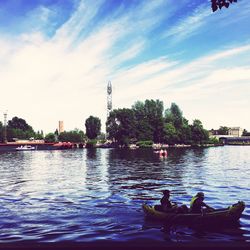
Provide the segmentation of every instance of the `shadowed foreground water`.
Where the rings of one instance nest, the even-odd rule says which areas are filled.
[[[0,153],[0,243],[39,242],[92,242],[100,240],[122,241],[127,242],[131,241],[184,242],[250,242],[250,147],[245,146],[227,146],[203,149],[169,149],[167,159],[161,159],[152,150],[92,149],[82,149],[59,151],[41,151]],[[216,208],[226,207],[240,200],[246,201],[246,208],[238,224],[231,227],[201,228],[182,226],[169,226],[162,223],[145,220],[141,207],[142,203],[156,204],[161,196],[161,190],[166,188],[172,190],[172,200],[188,205],[192,195],[199,191],[205,192],[207,203]]]

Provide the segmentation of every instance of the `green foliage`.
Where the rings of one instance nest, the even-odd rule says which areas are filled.
[[[25,120],[21,118],[15,117],[13,117],[11,121],[10,119],[8,122],[8,128],[11,129],[19,129],[23,131],[33,130],[31,126],[27,124]]]
[[[189,143],[191,139],[191,128],[189,124],[187,119],[183,117],[183,114],[177,104],[173,103],[172,103],[170,108],[165,110],[165,118],[164,116],[165,122],[165,136],[164,140],[165,142],[170,144],[179,143]]]
[[[45,142],[56,142],[56,135],[53,133],[48,133],[45,137]]]
[[[7,129],[7,140],[12,142],[13,138],[23,139],[27,139],[34,138],[36,137],[36,134],[31,126],[27,124],[27,123],[24,119],[16,117],[13,117],[11,121],[10,119],[8,122]]]
[[[163,102],[158,100],[145,100],[145,103],[139,101],[135,103],[132,107],[135,117],[135,123],[136,131],[135,135],[138,140],[152,140],[156,142],[161,142],[164,134],[164,126],[163,111],[164,107],[163,106]]]
[[[44,139],[43,131],[38,131],[35,136],[34,139],[40,140]]]
[[[89,139],[93,139],[98,138],[96,137],[100,134],[101,128],[101,120],[97,117],[90,116],[90,117],[86,119],[85,124],[86,130],[86,134]]]
[[[97,140],[93,139],[92,140],[88,140],[86,144],[86,148],[94,148],[96,146],[97,142]]]
[[[229,128],[225,126],[220,126],[220,127],[218,131],[219,135],[228,135]]]
[[[3,142],[4,138],[2,137],[4,137],[3,132],[4,134],[3,128],[4,130],[2,122],[0,120],[0,142]]]
[[[106,134],[104,133],[100,133],[97,137],[98,140],[102,140],[106,141]]]
[[[183,125],[183,117],[182,112],[176,103],[172,103],[170,108],[165,111],[165,121],[168,122],[172,122],[174,126],[177,130],[181,128]]]
[[[219,140],[215,137],[211,137],[211,139],[210,137],[208,143],[211,144],[219,144]]]
[[[203,128],[202,123],[198,120],[194,121],[193,125],[188,125],[188,120],[184,118],[182,112],[176,103],[172,103],[170,108],[165,110],[164,117],[163,114],[164,109],[163,106],[163,102],[158,100],[146,100],[145,102],[137,101],[132,107],[132,109],[121,109],[113,110],[107,120],[107,131],[109,135],[109,139],[114,139],[120,145],[127,146],[132,141],[139,141],[136,145],[145,146],[149,146],[144,141],[162,142],[170,144],[182,143],[189,144],[192,142],[195,144],[200,144],[208,141],[208,131]]]
[[[192,141],[196,144],[202,144],[208,141],[209,140],[209,136],[208,131],[204,129],[202,124],[200,120],[196,119],[193,122],[192,127],[191,125]]]
[[[164,130],[164,142],[170,144],[174,144],[177,140],[178,142],[178,137],[176,129],[172,122],[167,122],[169,123],[165,123]]]
[[[135,144],[141,148],[145,148],[152,147],[153,143],[153,141],[151,140],[147,140],[149,141],[139,141]]]
[[[156,142],[162,142],[162,138],[164,133],[164,126],[163,111],[164,107],[163,106],[163,102],[158,100],[154,101],[155,100],[146,100],[145,103],[145,108],[147,120],[150,125],[151,129],[152,127],[153,141]]]
[[[140,101],[137,101],[132,107],[132,109],[134,113],[134,117],[135,121],[134,120],[135,130],[135,137],[139,140],[153,140],[153,131],[147,116],[144,103]]]
[[[179,130],[179,141],[182,143],[186,144],[190,144],[192,134],[191,130],[191,126],[188,124],[188,120],[184,118],[183,117],[183,122],[181,128]]]
[[[250,136],[250,132],[249,132],[245,129],[244,128],[242,135],[243,136]]]
[[[127,146],[129,143],[131,138],[133,138],[135,133],[135,119],[133,110],[124,108],[122,109],[116,109],[111,112],[108,118],[106,126],[109,139],[115,139],[119,145],[122,145]]]
[[[75,130],[67,132],[66,131],[59,134],[58,136],[58,140],[64,142],[84,142],[84,132],[80,130],[76,129]]]

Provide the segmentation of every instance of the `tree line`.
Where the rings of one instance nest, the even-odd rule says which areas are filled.
[[[45,140],[45,142],[59,142],[57,141],[66,142],[85,142],[89,139],[103,138],[105,137],[101,132],[101,122],[99,118],[91,116],[85,121],[86,134],[81,130],[77,128],[71,131],[66,131],[59,133],[57,129],[53,132],[49,132],[48,134],[44,134],[43,130],[35,132],[33,128],[22,118],[16,116],[7,122],[6,128],[4,127],[2,122],[0,120],[0,143],[5,141],[12,142],[18,140]],[[94,125],[92,124],[94,119]]]
[[[51,132],[45,135],[44,134],[42,130],[40,131],[35,132],[33,128],[23,119],[15,116],[10,120],[7,123],[7,125],[5,129],[1,121],[0,124],[0,142],[4,142],[6,140],[5,139],[10,142],[12,141],[19,140],[44,140],[47,142],[55,142],[59,141],[68,142],[83,142],[86,138],[86,136],[82,130],[76,129],[75,130],[66,132],[66,131],[59,134],[57,129],[55,132]]]
[[[178,105],[174,103],[171,104],[170,108],[164,110],[163,102],[157,99],[158,100],[145,100],[145,102],[137,101],[130,109],[128,108],[116,109],[111,112],[106,123],[108,138],[115,140],[116,143],[120,145],[127,145],[132,142],[145,141],[151,141],[155,143],[178,144],[203,144],[209,142],[209,134],[207,130],[203,128],[202,122],[196,118],[191,125],[184,116]]]
[[[7,133],[7,141],[13,141],[16,139],[32,139],[39,140],[43,139],[47,142],[55,142],[59,141],[66,142],[88,142],[94,144],[99,140],[109,139],[117,145],[127,146],[132,143],[145,144],[159,143],[170,144],[200,144],[215,143],[214,139],[210,139],[208,131],[203,126],[202,122],[196,118],[191,124],[183,115],[183,113],[176,103],[172,103],[170,107],[164,110],[164,105],[162,101],[158,100],[147,100],[143,101],[138,101],[130,108],[121,108],[112,110],[109,115],[106,122],[106,130],[107,134],[101,133],[101,122],[100,118],[93,116],[89,116],[85,121],[85,133],[81,130],[77,129],[60,133],[59,134],[57,129],[53,132],[44,135],[43,130],[35,132],[31,126],[23,118],[14,117],[8,121],[6,129],[0,121],[0,142],[4,141],[5,128]],[[222,125],[219,130],[221,134],[227,134],[228,128]],[[243,135],[250,135],[245,129]]]

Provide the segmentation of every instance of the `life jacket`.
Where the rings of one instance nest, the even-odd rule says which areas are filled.
[[[194,203],[198,198],[199,197],[195,196],[193,197],[192,198],[190,204],[190,209],[191,211]]]

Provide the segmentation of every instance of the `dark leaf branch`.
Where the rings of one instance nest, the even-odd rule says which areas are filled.
[[[230,4],[234,3],[232,2],[237,2],[237,0],[211,0],[211,7],[214,13],[217,10],[223,8],[221,7],[225,7],[228,8]]]

